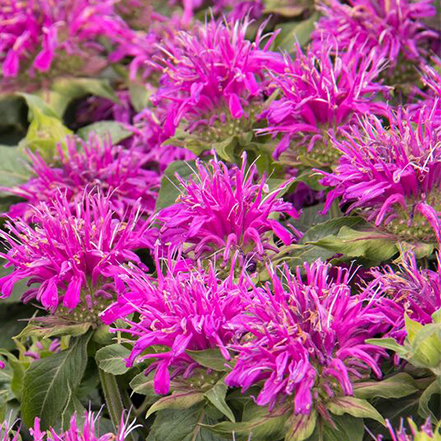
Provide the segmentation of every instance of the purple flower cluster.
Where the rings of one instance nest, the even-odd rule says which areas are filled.
[[[373,336],[382,329],[384,316],[375,306],[372,293],[368,291],[357,295],[352,295],[349,285],[350,273],[342,268],[332,277],[330,265],[318,261],[310,265],[305,264],[306,278],[302,278],[299,267],[294,275],[285,266],[279,275],[275,269],[270,272],[271,282],[263,287],[254,288],[246,298],[247,305],[244,313],[236,319],[236,329],[246,336],[232,347],[239,355],[232,372],[226,377],[226,383],[231,386],[242,387],[243,392],[262,381],[264,385],[257,398],[257,404],[273,407],[286,397],[294,396],[294,413],[309,414],[315,404],[339,394],[353,395],[352,383],[353,379],[366,377],[370,369],[380,378],[381,372],[375,357],[383,351],[365,343],[366,339]]]
[[[273,154],[277,160],[287,150],[287,160],[294,163],[302,160],[315,161],[324,164],[333,164],[339,155],[328,140],[332,137],[337,137],[363,114],[382,110],[381,104],[372,102],[375,96],[387,90],[375,81],[383,65],[383,60],[375,51],[365,54],[360,51],[356,39],[349,41],[346,46],[336,46],[330,39],[321,41],[319,50],[308,50],[305,54],[298,44],[294,60],[286,56],[283,73],[273,72],[272,76],[274,84],[281,95],[280,99],[274,100],[262,116],[268,119],[268,127],[260,130],[261,133],[281,134],[281,139]],[[290,152],[290,145],[294,151]],[[345,47],[346,51],[341,50]]]
[[[33,209],[29,222],[19,219],[5,223],[10,232],[0,232],[1,236],[9,248],[8,252],[0,254],[7,262],[6,267],[13,266],[14,272],[0,279],[0,289],[3,297],[9,297],[17,281],[27,279],[31,288],[22,296],[25,303],[35,298],[45,308],[53,312],[61,305],[67,309],[76,308],[79,304],[87,310],[93,311],[112,301],[115,295],[115,288],[112,282],[112,267],[128,261],[142,265],[140,258],[132,251],[149,243],[150,233],[145,234],[145,228],[136,228],[140,210],[139,205],[135,205],[124,223],[115,217],[109,200],[100,193],[93,195],[85,192],[76,199],[74,213],[70,201],[60,192],[50,204],[42,203]]]
[[[126,24],[114,11],[113,2],[108,0],[98,3],[93,0],[63,0],[54,2],[47,0],[14,1],[2,0],[0,4],[0,20],[2,31],[0,38],[0,59],[4,86],[9,85],[7,80],[28,75],[32,79],[44,78],[45,74],[50,71],[51,75],[70,74],[77,72],[90,75],[104,68],[108,63],[105,45],[98,43],[96,39],[103,37],[115,44],[130,31]]]
[[[333,188],[328,195],[326,209],[335,201],[339,197],[347,212],[356,211],[370,221],[374,221],[376,226],[384,225],[387,231],[401,239],[411,241],[433,242],[441,240],[441,222],[438,214],[441,210],[441,203],[439,199],[439,188],[441,181],[441,127],[432,122],[430,109],[425,109],[412,118],[409,114],[400,110],[396,112],[390,111],[387,125],[375,116],[366,117],[360,127],[353,127],[344,140],[333,139],[334,146],[343,154],[334,173],[325,173],[322,183]]]
[[[180,375],[185,379],[191,376],[198,365],[188,354],[187,350],[201,350],[213,348],[219,348],[226,361],[231,358],[227,347],[235,338],[235,332],[231,324],[243,308],[243,292],[234,281],[233,269],[229,276],[222,280],[217,277],[212,266],[207,272],[196,268],[192,271],[185,270],[185,265],[178,266],[169,268],[164,276],[158,263],[158,279],[154,280],[141,272],[128,271],[122,278],[127,287],[116,304],[112,305],[103,315],[104,321],[111,323],[117,318],[126,316],[134,311],[140,315],[140,320],[136,322],[125,319],[130,328],[123,330],[137,338],[127,362],[128,367],[146,360],[153,359],[145,374],[155,369],[154,384],[155,393],[168,394],[170,387],[170,379]],[[147,349],[160,346],[163,349],[152,352]]]
[[[159,213],[158,218],[161,223],[160,236],[162,242],[173,247],[186,244],[185,250],[186,254],[192,253],[196,259],[205,256],[221,255],[220,259],[226,262],[238,251],[247,260],[262,259],[267,251],[277,251],[272,235],[276,235],[286,246],[295,240],[295,236],[279,223],[273,216],[286,214],[298,218],[298,213],[290,203],[284,201],[278,196],[289,182],[271,192],[264,176],[257,181],[257,171],[254,165],[247,170],[246,158],[244,155],[242,168],[235,167],[229,168],[223,163],[215,159],[207,164],[196,162],[197,171],[187,180],[178,177],[182,190],[177,202]]]
[[[110,138],[101,139],[93,135],[87,143],[78,138],[67,137],[66,146],[58,145],[58,157],[54,166],[48,164],[37,154],[29,153],[32,164],[32,171],[37,176],[21,186],[6,190],[26,200],[26,201],[13,206],[9,214],[13,217],[22,217],[27,220],[32,215],[33,209],[40,202],[51,202],[61,191],[68,201],[74,206],[78,195],[82,194],[86,191],[93,192],[97,191],[108,195],[111,208],[122,220],[134,206],[139,206],[143,214],[151,214],[154,210],[157,194],[160,184],[160,175],[154,170],[149,170],[144,167],[149,161],[149,157],[145,154],[138,151],[125,149],[121,146],[113,145]]]

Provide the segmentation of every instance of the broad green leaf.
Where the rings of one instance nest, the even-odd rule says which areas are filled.
[[[174,161],[167,168],[162,179],[159,194],[156,203],[156,209],[162,209],[175,204],[177,199],[181,193],[180,185],[178,180],[175,175],[177,174],[184,180],[189,178],[195,171],[195,161]]]
[[[126,365],[125,359],[127,359],[130,354],[130,350],[124,346],[119,344],[113,344],[100,349],[97,353],[95,357],[99,368],[108,373],[115,375],[121,375],[127,372],[129,369]]]
[[[356,418],[346,414],[342,416],[332,416],[333,426],[325,422],[323,426],[322,434],[320,432],[318,423],[314,432],[310,438],[306,441],[362,441],[365,432],[363,419],[359,418]]]
[[[187,350],[186,352],[191,358],[202,366],[220,372],[224,372],[228,370],[228,368],[226,365],[228,362],[222,355],[219,349],[209,349],[200,351]]]
[[[337,235],[333,235],[325,237],[316,241],[309,241],[310,244],[319,246],[332,251],[337,254],[342,254],[348,257],[362,257],[375,262],[383,262],[388,260],[398,252],[395,242],[388,236],[377,231],[357,231],[344,225]]]
[[[230,421],[235,422],[235,418],[232,411],[228,405],[225,400],[228,389],[223,379],[222,379],[214,385],[211,389],[204,393],[204,395],[221,413],[227,417]]]
[[[0,353],[7,361],[7,368],[5,371],[1,370],[1,374],[7,374],[7,382],[9,383],[9,387],[12,392],[17,399],[20,400],[22,395],[23,385],[23,381],[25,370],[24,366],[15,355],[10,352],[0,348]],[[2,375],[0,375],[0,383],[2,380]]]
[[[418,388],[413,378],[407,373],[402,372],[380,381],[369,381],[353,384],[355,397],[363,399],[382,398],[401,398],[412,394],[418,391]]]
[[[84,323],[69,325],[47,325],[39,322],[31,321],[20,333],[17,337],[18,338],[32,337],[43,338],[57,337],[67,335],[74,337],[82,336],[87,333],[91,325],[88,323]]]
[[[316,21],[319,19],[320,15],[318,12],[314,12],[308,19],[298,22],[291,22],[281,26],[282,30],[282,34],[278,40],[277,46],[280,49],[286,50],[290,52],[293,51],[297,42],[302,46],[305,46],[310,40],[310,36],[315,26]]]
[[[94,134],[100,137],[110,136],[113,144],[117,144],[123,140],[133,135],[133,132],[129,130],[122,124],[118,122],[114,121],[100,121],[84,127],[78,130],[77,135],[81,137],[84,140],[88,140],[91,134]]]
[[[316,425],[317,417],[317,413],[314,408],[308,415],[300,414],[296,415],[294,414],[286,421],[286,428],[285,441],[303,441],[309,438],[313,433]]]
[[[36,95],[23,93],[19,93],[18,95],[24,98],[29,109],[29,114],[30,112],[29,118],[32,119],[34,111],[41,113],[46,116],[58,119],[60,119],[62,115],[58,113],[41,97]]]
[[[348,414],[355,417],[360,418],[370,418],[375,420],[381,423],[381,424],[385,424],[384,418],[380,415],[378,411],[366,400],[347,396],[349,397],[339,397],[335,398],[328,402],[326,406],[329,411],[336,415]]]
[[[332,236],[338,234],[342,227],[348,227],[354,229],[354,228],[366,225],[366,223],[362,218],[354,216],[348,216],[335,219],[331,219],[319,224],[315,225],[309,229],[301,239],[300,243],[305,244],[317,241],[328,236]]]
[[[283,438],[285,430],[284,426],[289,416],[285,408],[275,409],[271,412],[264,408],[259,408],[255,413],[254,418],[249,420],[235,423],[229,422],[223,422],[210,426],[205,426],[214,433],[222,436],[229,437],[234,433],[236,437],[236,441],[246,441],[251,436],[252,441],[259,441],[278,440]]]
[[[1,159],[0,166],[0,186],[10,188],[28,182],[32,175],[28,158],[27,157],[22,150],[16,147],[0,146],[0,155]],[[2,194],[6,194],[3,191]]]
[[[66,350],[49,357],[33,362],[25,373],[24,380],[21,412],[24,423],[32,427],[35,417],[39,416],[43,430],[53,426],[58,422],[63,409],[69,400],[70,394],[80,383],[87,365],[87,344],[90,338],[90,333],[72,341],[70,347]]]
[[[133,378],[130,383],[130,386],[134,393],[141,394],[139,395],[153,396],[155,395],[153,387],[153,372],[146,376],[144,373],[140,373]]]
[[[201,403],[204,399],[204,395],[200,392],[196,390],[192,390],[194,391],[176,392],[168,396],[162,398],[155,402],[149,409],[146,415],[146,419],[151,415],[156,412],[163,410],[184,410],[189,408],[196,404]]]
[[[205,414],[204,409],[202,404],[198,404],[189,408],[181,410],[165,410],[161,411],[157,414],[146,441],[225,441],[225,439],[218,437],[200,425],[212,423]]]

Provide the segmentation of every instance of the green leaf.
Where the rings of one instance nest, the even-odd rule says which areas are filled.
[[[223,379],[222,379],[214,385],[211,389],[204,393],[204,395],[221,413],[227,417],[230,421],[235,422],[235,418],[233,413],[227,404],[225,399],[228,389]]]
[[[138,112],[140,112],[147,107],[152,93],[152,91],[147,88],[144,83],[130,82],[129,81],[129,85],[128,85],[131,103],[134,108]]]
[[[146,415],[146,419],[154,413],[163,410],[182,410],[187,409],[198,403],[202,402],[204,400],[204,396],[201,392],[194,390],[195,391],[176,392],[171,395],[161,398],[150,407]]]
[[[408,353],[407,349],[400,345],[392,338],[376,338],[374,339],[370,339],[366,340],[366,343],[385,348],[391,350],[395,352],[402,357],[406,357]]]
[[[366,400],[361,399],[353,397],[338,397],[328,402],[326,406],[329,411],[336,415],[348,414],[355,417],[360,418],[370,418],[375,420],[379,422],[384,425],[385,423],[384,419],[374,407]]]
[[[2,371],[2,373],[6,373],[8,378],[8,382],[11,390],[15,397],[19,400],[21,399],[23,387],[23,381],[25,370],[24,366],[15,355],[10,352],[0,348],[0,354],[4,356],[7,360],[7,365],[8,369],[6,372]],[[0,377],[0,383],[1,381],[1,375]]]
[[[146,376],[144,373],[140,373],[133,378],[130,383],[130,386],[134,393],[142,395],[151,396],[155,396],[153,385],[153,378],[154,374],[152,373]]]
[[[186,352],[191,358],[202,366],[219,372],[225,372],[228,368],[226,367],[227,361],[222,355],[219,349],[206,349],[208,350],[199,351],[187,350]]]
[[[119,344],[113,344],[98,350],[95,357],[99,368],[108,373],[115,375],[121,375],[127,372],[129,369],[126,365],[125,359],[127,359],[130,354],[130,350],[124,346]]]
[[[435,379],[425,390],[422,394],[419,401],[418,413],[424,418],[426,419],[430,417],[434,423],[439,420],[439,416],[437,417],[431,410],[429,406],[430,401],[434,394],[441,395],[441,385]]]
[[[16,147],[0,146],[0,155],[1,159],[0,166],[0,186],[4,187],[11,188],[29,181],[32,175],[29,165],[29,162],[27,157],[22,150]]]
[[[16,338],[24,338],[29,337],[44,338],[57,337],[67,335],[74,337],[78,337],[83,335],[87,333],[91,325],[88,323],[83,323],[71,325],[56,325],[48,326],[39,322],[31,321],[20,333]]]
[[[54,118],[59,119],[61,118],[61,114],[57,113],[53,108],[40,97],[36,95],[23,93],[19,93],[18,95],[24,98],[29,109],[31,115],[28,117],[32,118],[34,111],[41,113],[46,116]]]
[[[325,237],[316,241],[307,242],[313,245],[316,245],[329,250],[337,254],[342,254],[349,257],[363,257],[369,260],[377,262],[383,262],[388,260],[398,252],[395,242],[390,239],[390,237],[377,231],[356,231],[344,225],[337,235],[333,235]]]
[[[326,423],[323,426],[322,433],[320,433],[319,424],[316,425],[316,428],[313,434],[307,441],[362,441],[364,433],[364,426],[363,419],[353,417],[349,415],[344,415],[342,416],[336,416],[332,418],[333,422],[333,426]]]
[[[59,420],[63,409],[69,400],[70,394],[80,383],[86,368],[87,360],[87,344],[91,336],[90,333],[71,342],[71,346],[66,350],[49,357],[38,360],[32,363],[24,375],[22,405],[21,410],[24,423],[32,427],[35,417],[39,416],[43,430],[55,425]]]
[[[328,236],[330,236],[338,234],[342,227],[346,227],[353,228],[363,226],[367,224],[362,218],[354,216],[348,216],[335,219],[331,219],[319,224],[315,225],[309,229],[301,239],[300,243],[305,244],[317,241]]]
[[[246,441],[251,436],[252,441],[259,441],[278,440],[283,438],[285,430],[285,424],[288,418],[288,414],[285,408],[275,409],[271,412],[263,408],[257,408],[253,418],[247,421],[234,423],[230,422],[223,422],[210,426],[204,426],[215,433],[222,436],[229,437],[234,433],[236,437],[236,441]]]
[[[310,40],[310,36],[315,27],[315,22],[319,19],[320,15],[318,12],[314,12],[308,19],[298,22],[291,22],[285,25],[281,26],[282,30],[282,34],[280,38],[278,38],[279,43],[277,45],[279,49],[286,50],[290,52],[294,50],[297,40],[301,46],[305,46]]]
[[[363,399],[382,398],[401,398],[412,394],[418,391],[418,388],[414,379],[408,373],[401,372],[391,377],[381,381],[370,381],[353,384],[355,397]]]
[[[118,122],[114,121],[100,121],[84,127],[78,130],[77,135],[81,137],[84,140],[88,140],[91,134],[94,134],[100,137],[110,136],[113,144],[117,144],[121,141],[133,135],[133,132],[129,130],[122,124]]]
[[[175,175],[177,174],[184,180],[189,178],[191,174],[193,174],[195,170],[195,161],[175,161],[170,164],[165,171],[161,182],[161,186],[156,204],[156,209],[159,210],[175,204],[177,199],[181,193],[180,185],[178,180]]]
[[[25,138],[19,143],[19,147],[24,148],[28,148],[33,151],[38,151],[41,156],[48,162],[52,162],[56,152],[57,146],[60,142],[64,146],[66,136],[72,134],[73,132],[62,124],[58,117],[50,116],[47,115],[40,109],[36,107],[32,109],[32,119]]]
[[[287,431],[285,435],[285,441],[303,441],[309,438],[313,433],[316,425],[317,417],[317,413],[314,408],[310,413],[306,415],[302,414],[296,415],[294,414],[287,420],[286,425]]]
[[[202,405],[198,404],[189,408],[181,410],[165,410],[158,413],[152,426],[146,441],[226,441],[214,435],[200,424],[210,424],[211,422],[206,416]]]

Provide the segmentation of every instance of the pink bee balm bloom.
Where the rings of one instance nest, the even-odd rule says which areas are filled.
[[[22,1],[0,0],[0,25],[2,32],[0,39],[0,62],[2,66],[2,73],[5,78],[14,78],[22,74],[35,78],[49,71],[54,74],[91,73],[101,69],[108,64],[105,57],[105,47],[96,40],[103,37],[112,42],[125,37],[132,32],[121,18],[115,13],[112,0],[97,2],[90,0],[60,0],[55,2],[47,0],[34,0]]]
[[[175,129],[182,122],[186,124],[186,130],[192,133],[203,129],[209,135],[211,140],[223,140],[226,133],[241,133],[252,118],[251,113],[256,112],[263,101],[267,81],[264,72],[271,67],[275,69],[283,64],[280,55],[269,50],[276,34],[262,36],[263,26],[259,29],[253,42],[246,40],[246,33],[249,21],[238,21],[234,24],[211,21],[203,25],[198,23],[191,32],[179,32],[173,40],[163,44],[163,57],[156,63],[164,72],[160,82],[160,86],[154,98],[157,102],[167,100],[174,104],[169,109],[166,125]],[[261,43],[267,38],[265,44]]]
[[[272,102],[267,110],[261,115],[268,119],[268,127],[259,131],[259,133],[281,135],[281,139],[273,155],[277,159],[286,151],[287,159],[296,162],[303,156],[324,164],[332,164],[338,157],[338,152],[332,148],[328,138],[335,136],[340,136],[341,132],[365,113],[381,110],[382,106],[372,101],[379,92],[387,91],[384,87],[374,82],[382,68],[382,59],[374,52],[363,54],[357,49],[355,40],[350,42],[345,52],[339,52],[339,47],[324,39],[318,51],[308,50],[305,54],[298,44],[295,59],[285,56],[285,67],[283,72],[272,72],[274,85],[278,88],[281,94],[280,98]],[[295,147],[290,148],[291,142]]]
[[[28,284],[32,287],[23,295],[23,301],[37,300],[48,310],[53,313],[61,306],[70,310],[79,306],[87,310],[100,309],[101,302],[108,305],[115,296],[115,289],[112,279],[112,268],[130,260],[142,266],[139,257],[132,251],[150,242],[150,236],[145,233],[145,229],[136,228],[140,207],[136,204],[126,218],[126,222],[122,222],[114,217],[109,198],[104,197],[99,193],[90,195],[85,193],[76,200],[74,214],[70,203],[63,194],[55,195],[52,204],[43,203],[33,209],[31,223],[21,220],[9,221],[5,224],[10,233],[0,232],[1,236],[9,248],[8,252],[0,254],[7,262],[5,266],[15,268],[12,273],[0,279],[0,290],[3,297],[9,297],[16,282],[29,278]]]
[[[206,273],[197,268],[191,271],[169,268],[166,275],[162,274],[158,263],[158,279],[155,280],[139,271],[128,271],[123,279],[127,287],[116,303],[103,314],[104,321],[108,323],[137,311],[140,317],[139,322],[125,320],[129,327],[123,331],[137,337],[127,362],[128,366],[150,359],[155,360],[146,371],[146,375],[154,369],[154,389],[157,394],[168,394],[170,387],[170,379],[180,375],[187,379],[199,365],[185,352],[189,350],[199,350],[218,348],[226,360],[231,359],[226,346],[235,339],[235,333],[231,326],[231,322],[242,310],[242,290],[234,282],[234,270],[223,281],[217,278],[212,267]],[[164,353],[159,350],[145,351],[154,346],[164,348]]]
[[[188,244],[185,248],[187,254],[193,253],[195,258],[220,253],[225,263],[237,249],[242,256],[255,256],[261,260],[268,251],[278,251],[271,240],[274,234],[287,246],[296,238],[273,217],[285,214],[298,218],[298,213],[291,204],[279,197],[280,193],[291,181],[270,192],[264,175],[259,181],[255,165],[246,170],[246,156],[244,155],[242,168],[234,166],[230,169],[222,162],[215,159],[206,164],[198,160],[195,173],[187,180],[178,177],[182,191],[175,205],[163,209],[157,216],[161,223],[160,236],[163,243],[174,246]]]
[[[336,395],[353,395],[352,381],[367,375],[370,368],[380,378],[381,371],[374,357],[385,352],[371,345],[365,344],[365,340],[375,335],[382,327],[383,315],[375,310],[375,302],[370,302],[372,295],[368,290],[353,296],[349,286],[350,276],[347,270],[338,268],[334,277],[330,275],[331,266],[318,261],[310,265],[305,264],[306,278],[302,277],[300,267],[294,275],[285,267],[270,271],[271,282],[262,287],[255,287],[246,298],[247,305],[243,314],[235,320],[238,331],[245,334],[240,343],[231,346],[238,354],[237,362],[225,380],[229,386],[241,387],[244,392],[252,386],[264,383],[256,401],[261,406],[269,405],[270,409],[287,397],[294,396],[294,413],[309,414],[322,395],[331,398]]]
[[[338,0],[322,0],[321,9],[324,15],[318,22],[316,30],[312,35],[315,46],[320,46],[322,35],[329,35],[336,40],[341,48],[348,47],[353,39],[357,39],[357,47],[362,57],[367,56],[372,49],[387,60],[389,69],[388,75],[401,75],[404,71],[409,69],[410,62],[420,62],[427,56],[431,41],[437,41],[440,37],[440,33],[430,29],[424,24],[424,20],[437,14],[433,0],[350,0],[344,4]]]
[[[388,266],[382,269],[377,269],[370,271],[375,278],[370,288],[385,295],[380,307],[384,309],[389,321],[394,324],[388,334],[395,339],[402,344],[406,336],[405,319],[406,313],[411,319],[423,324],[432,323],[432,314],[441,308],[441,272],[440,259],[438,255],[438,267],[436,271],[419,268],[415,256],[407,252],[397,271]]]
[[[80,425],[76,413],[71,417],[69,429],[63,432],[57,432],[52,427],[47,431],[42,431],[40,425],[40,418],[35,418],[34,427],[29,430],[32,437],[32,441],[116,441],[124,441],[132,431],[136,429],[135,422],[129,423],[128,416],[122,415],[117,433],[107,433],[99,436],[97,427],[99,420],[99,415],[95,415],[90,411],[86,411],[84,417],[84,425]]]
[[[49,165],[37,154],[29,153],[32,163],[32,170],[37,176],[26,183],[11,189],[2,189],[27,200],[26,202],[13,205],[9,213],[11,217],[22,216],[26,219],[33,215],[33,207],[40,202],[51,202],[61,191],[74,208],[77,195],[81,194],[88,188],[108,194],[109,202],[113,211],[122,219],[135,205],[139,205],[143,213],[149,214],[154,211],[155,203],[160,185],[160,176],[157,172],[145,169],[145,165],[149,160],[148,156],[140,152],[125,149],[120,146],[113,145],[109,138],[101,139],[93,135],[87,143],[78,138],[68,137],[66,141],[66,151],[59,145],[58,150],[59,158],[55,165]]]
[[[439,215],[441,208],[439,193],[441,182],[441,127],[433,123],[431,109],[424,109],[413,117],[403,111],[389,112],[389,122],[387,126],[374,116],[364,118],[361,127],[353,127],[344,140],[334,140],[334,145],[342,154],[339,164],[333,173],[324,173],[323,185],[334,187],[328,195],[325,210],[329,209],[334,200],[341,197],[341,204],[346,207],[347,212],[356,211],[370,221],[374,221],[376,226],[382,225],[399,239],[409,241],[436,242],[441,240],[441,223]]]

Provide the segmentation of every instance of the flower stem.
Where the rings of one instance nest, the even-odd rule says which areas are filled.
[[[120,424],[124,409],[122,399],[115,376],[111,374],[104,372],[102,369],[98,368],[99,372],[99,375],[103,391],[107,409],[115,429],[117,431]]]

